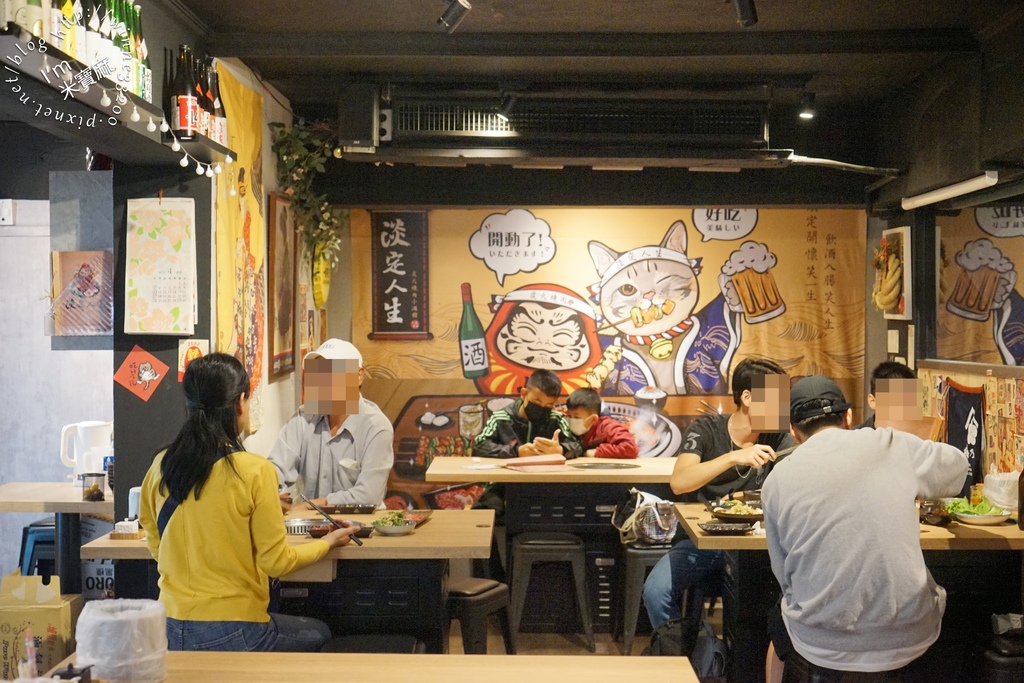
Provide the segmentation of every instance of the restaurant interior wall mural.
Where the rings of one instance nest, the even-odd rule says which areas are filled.
[[[937,339],[937,350],[940,359],[1011,365],[1024,365],[1024,301],[1016,265],[1024,265],[1024,205],[979,207],[963,211],[958,216],[938,219],[941,240],[940,259],[940,284]]]
[[[428,294],[431,338],[413,343],[375,336],[374,320],[386,313],[396,319],[395,297],[377,292],[384,280],[370,259],[353,259],[353,340],[360,346],[370,378],[363,390],[395,423],[396,459],[388,505],[462,506],[472,501],[480,487],[449,487],[423,481],[423,473],[435,455],[469,455],[469,444],[492,412],[510,404],[535,368],[551,369],[561,378],[565,395],[579,387],[594,387],[605,397],[605,411],[630,426],[645,458],[675,456],[686,424],[704,411],[732,411],[728,372],[738,361],[751,356],[774,358],[792,375],[827,374],[846,386],[859,403],[864,351],[865,285],[863,267],[867,218],[862,211],[716,208],[505,208],[411,212],[405,225],[423,225],[430,273],[421,283],[411,279],[400,249],[388,265],[406,271],[400,285]],[[403,212],[351,211],[352,253],[365,254],[395,240],[393,226]]]
[[[262,384],[265,331],[266,233],[263,212],[262,159],[262,96],[240,83],[225,68],[220,76],[221,99],[231,121],[229,147],[237,153],[237,158],[216,177],[217,190],[216,271],[217,315],[216,350],[233,355],[243,363],[250,378],[250,429],[255,433],[263,422]]]

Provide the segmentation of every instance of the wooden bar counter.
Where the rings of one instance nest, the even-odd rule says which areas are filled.
[[[413,680],[417,683],[467,683],[485,680],[489,683],[520,683],[524,681],[586,681],[590,683],[618,683],[635,680],[663,683],[699,683],[686,657],[656,657],[634,658],[599,656],[556,656],[522,655],[500,659],[469,655],[357,654],[320,653],[312,654],[290,653],[167,652],[168,676],[165,683],[219,683],[242,680],[252,683],[298,680],[311,681],[398,681]],[[75,660],[73,654],[56,668],[65,668]]]

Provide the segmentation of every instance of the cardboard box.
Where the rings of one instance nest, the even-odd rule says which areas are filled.
[[[83,559],[81,563],[81,587],[83,600],[114,598],[114,561],[110,559]],[[83,545],[99,538],[113,531],[115,524],[83,514],[80,524],[80,541]]]
[[[75,625],[83,605],[82,596],[75,594],[61,595],[58,577],[51,577],[49,585],[44,585],[40,576],[6,576],[0,584],[0,679],[13,680],[18,676],[18,662],[26,656],[25,638],[26,630],[31,629],[35,645],[37,670],[42,673],[52,668],[74,651]]]

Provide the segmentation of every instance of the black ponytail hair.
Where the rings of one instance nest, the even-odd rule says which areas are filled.
[[[225,456],[234,470],[229,454],[243,449],[240,440],[237,419],[238,399],[249,396],[250,382],[243,365],[235,357],[221,353],[214,353],[191,361],[184,374],[183,384],[187,413],[187,420],[167,450],[161,463],[161,493],[168,492],[182,502],[192,493],[198,499],[216,461]]]

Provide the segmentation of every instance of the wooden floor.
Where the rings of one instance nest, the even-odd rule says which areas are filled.
[[[530,633],[519,633],[517,640],[518,654],[541,655],[591,655],[587,648],[585,638],[580,634]],[[596,655],[623,655],[620,644],[611,633],[595,633]],[[504,643],[496,618],[489,619],[487,654],[492,655],[505,655]],[[452,621],[449,643],[449,652],[460,655],[463,651],[459,621]],[[632,656],[639,656],[649,642],[649,635],[636,634],[632,646]],[[721,636],[721,603],[708,619],[717,634]]]

